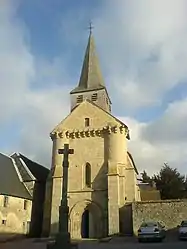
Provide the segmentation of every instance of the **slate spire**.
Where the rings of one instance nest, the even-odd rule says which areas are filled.
[[[71,93],[81,92],[89,90],[97,90],[105,88],[104,82],[100,68],[100,67],[96,51],[95,43],[93,35],[91,31],[90,32],[90,33],[86,50],[85,54],[79,82],[78,87],[71,91]]]
[[[104,83],[104,81],[100,68],[99,61],[97,56],[94,38],[92,32],[92,28],[90,25],[90,32],[87,45],[82,68],[79,83],[77,87],[73,89],[70,93],[71,103],[71,112],[77,106],[85,100],[89,100],[104,110],[108,112],[111,112],[111,101]]]

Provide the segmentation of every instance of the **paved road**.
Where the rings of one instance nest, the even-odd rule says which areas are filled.
[[[130,249],[167,249],[165,248],[174,249],[186,249],[187,247],[187,241],[182,242],[178,241],[165,241],[161,243],[139,243],[136,241],[126,241],[121,240],[117,241],[113,241],[106,243],[99,243],[95,241],[85,241],[79,244],[79,249]],[[46,249],[46,243],[44,242],[34,242],[33,239],[26,239],[28,240],[24,240],[15,242],[10,242],[2,244],[0,244],[0,249]]]

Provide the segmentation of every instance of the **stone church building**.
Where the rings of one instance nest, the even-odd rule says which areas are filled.
[[[58,155],[58,149],[63,148],[64,143],[68,143],[70,148],[74,149],[74,154],[69,156],[68,198],[69,212],[69,229],[72,238],[97,238],[102,237],[120,232],[120,228],[123,221],[123,216],[120,211],[128,202],[140,201],[140,191],[137,182],[137,177],[138,173],[134,162],[132,156],[128,151],[127,140],[130,139],[128,126],[111,114],[111,100],[104,82],[96,53],[94,39],[92,33],[90,33],[82,68],[79,84],[70,92],[71,108],[70,114],[56,126],[50,135],[53,143],[52,156],[52,163],[46,186],[46,192],[45,207],[43,223],[43,235],[53,235],[58,232],[59,210],[63,178],[62,171],[62,165],[63,155]]]

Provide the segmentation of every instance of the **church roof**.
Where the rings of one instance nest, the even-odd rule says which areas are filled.
[[[70,92],[70,94],[75,93],[77,93],[87,91],[104,89],[106,90],[104,82],[100,68],[99,61],[97,56],[95,44],[93,35],[90,33],[84,59],[82,69],[79,83],[78,87],[77,87]]]
[[[136,166],[132,156],[130,152],[128,151],[127,150],[127,154],[131,161],[133,165],[134,169],[138,176],[139,173]]]
[[[22,179],[18,169],[14,161],[14,159],[1,153],[0,154],[0,194],[5,195],[23,198],[26,199],[32,199],[32,197],[22,181]]]

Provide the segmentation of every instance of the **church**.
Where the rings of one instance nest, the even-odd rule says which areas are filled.
[[[50,134],[52,141],[52,162],[46,185],[46,190],[45,205],[43,219],[43,235],[52,236],[58,232],[59,212],[59,208],[61,199],[63,178],[62,171],[62,167],[63,155],[58,154],[58,149],[62,149],[65,143],[68,143],[70,148],[74,149],[74,154],[69,156],[68,196],[69,214],[69,230],[72,238],[100,238],[105,236],[119,233],[123,226],[123,215],[121,211],[125,205],[136,201],[140,201],[140,190],[137,181],[138,172],[131,154],[129,153],[127,143],[130,138],[128,126],[111,114],[111,100],[102,76],[96,51],[94,39],[92,32],[90,33],[84,59],[79,84],[70,93],[71,110],[68,116],[57,125]]]

